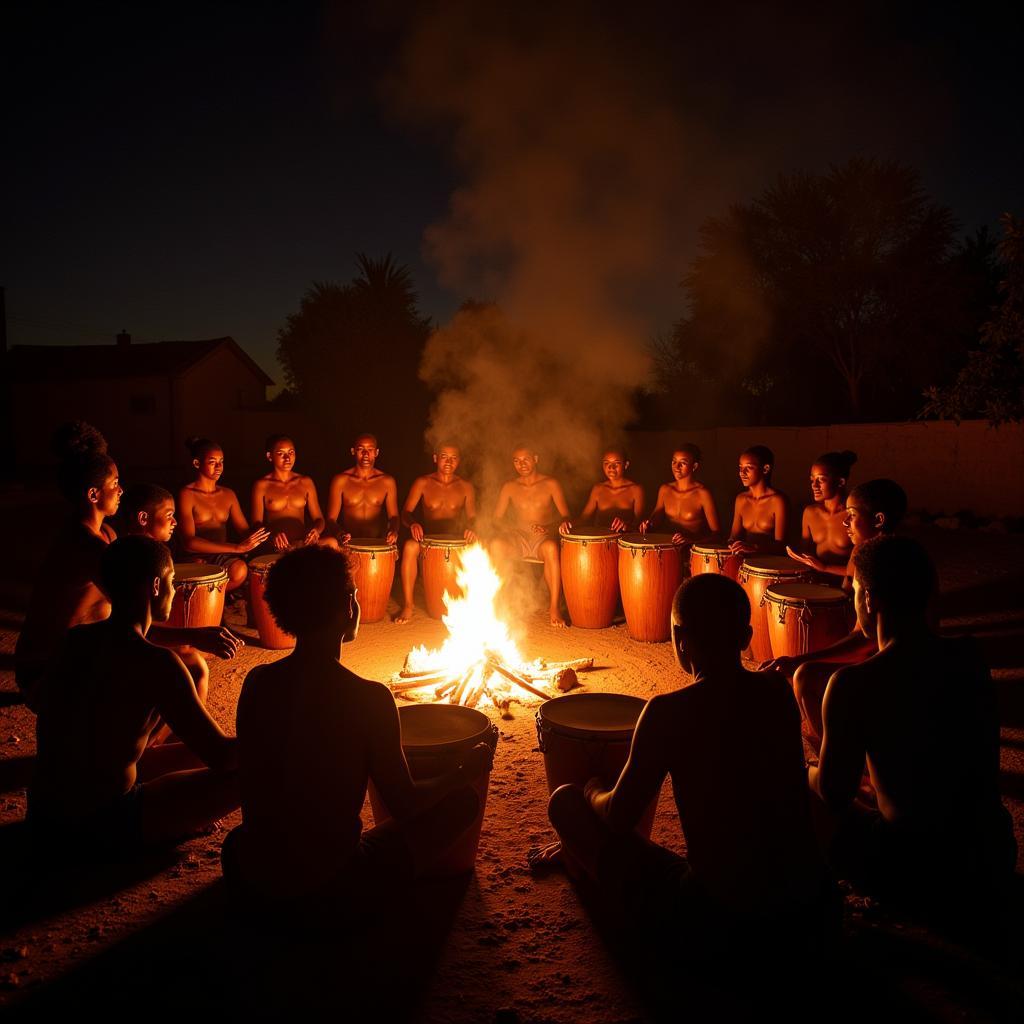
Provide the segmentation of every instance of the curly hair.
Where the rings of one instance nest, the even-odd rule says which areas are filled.
[[[919,613],[924,611],[930,598],[937,586],[937,574],[932,560],[922,545],[911,538],[882,534],[865,542],[854,551],[853,560],[855,577],[861,586],[866,589],[884,606],[903,613]]]
[[[101,488],[115,465],[108,453],[106,440],[96,428],[83,421],[66,422],[58,428],[52,440],[52,447],[59,460],[57,475],[60,491],[73,504],[83,500],[90,488]]]
[[[287,553],[273,564],[268,574],[265,597],[273,617],[281,629],[297,637],[320,630],[341,618],[355,587],[351,563],[346,555],[326,547],[308,546]]]
[[[100,561],[100,575],[104,590],[113,604],[133,595],[139,587],[150,584],[155,578],[171,570],[173,566],[172,556],[167,546],[144,535],[130,535],[115,540],[103,551]]]
[[[700,574],[684,581],[675,594],[672,607],[672,622],[686,625],[689,633],[699,635],[704,644],[719,645],[728,650],[739,649],[746,645],[746,630],[750,623],[751,612],[749,599],[743,588],[729,577],[717,574]]]

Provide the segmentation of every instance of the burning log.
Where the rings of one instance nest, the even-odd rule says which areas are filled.
[[[509,680],[532,694],[545,700],[549,699],[551,695],[536,687],[530,682],[505,667],[492,659],[488,662],[494,670]]]

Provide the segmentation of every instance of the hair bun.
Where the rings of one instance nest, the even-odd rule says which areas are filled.
[[[105,455],[108,449],[107,441],[97,429],[85,421],[72,421],[61,425],[54,434],[52,445],[55,454],[63,461],[95,455]]]

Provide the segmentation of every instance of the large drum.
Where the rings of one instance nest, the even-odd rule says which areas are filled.
[[[249,569],[250,607],[262,646],[271,649],[289,649],[295,646],[295,637],[283,631],[276,623],[264,598],[268,575],[273,564],[283,555],[279,552],[256,557],[250,560]]]
[[[446,591],[453,596],[462,596],[455,577],[461,567],[460,552],[467,547],[469,542],[459,535],[439,535],[426,535],[421,542],[422,554],[422,575],[426,607],[429,615],[436,619],[442,618],[446,611],[443,596]]]
[[[562,696],[543,702],[536,714],[538,745],[543,754],[549,793],[562,785],[571,783],[583,786],[592,778],[599,777],[606,788],[614,786],[627,760],[637,720],[646,703],[638,697],[611,693],[587,693]],[[657,804],[657,795],[645,813],[636,830],[649,838]]]
[[[174,563],[175,594],[167,626],[177,628],[197,628],[221,625],[224,607],[228,575],[224,569],[218,566],[201,563]]]
[[[773,584],[792,582],[809,582],[812,578],[812,571],[804,564],[785,556],[761,556],[753,555],[745,558],[739,570],[738,581],[745,591],[750,602],[753,633],[750,646],[750,655],[757,662],[767,661],[773,656],[768,631],[768,618],[764,600],[765,591]]]
[[[393,582],[397,557],[397,546],[380,539],[368,538],[352,538],[346,547],[351,557],[354,581],[357,588],[362,622],[370,623],[382,620],[386,615]]]
[[[690,576],[706,573],[726,575],[733,579],[737,579],[738,573],[743,557],[732,552],[728,546],[720,545],[701,545],[693,544],[690,549]]]
[[[610,532],[598,532],[590,533],[576,531],[561,538],[561,574],[563,591],[573,626],[591,629],[600,629],[610,626],[614,618],[619,596],[618,559],[618,535]]]
[[[463,763],[469,751],[478,743],[487,742],[493,747],[497,739],[497,729],[482,712],[461,706],[445,704],[407,705],[399,709],[403,749],[413,778],[417,780],[432,778],[449,773]],[[490,772],[486,771],[473,784],[479,798],[479,815],[467,831],[425,874],[432,876],[447,876],[471,871],[474,865],[486,803]],[[375,824],[379,825],[392,817],[371,780],[368,788]]]
[[[628,634],[634,639],[646,642],[662,642],[669,640],[671,609],[673,598],[684,577],[682,551],[667,534],[629,534],[619,538],[619,581]]]
[[[812,583],[782,583],[769,586],[764,595],[772,657],[790,657],[818,651],[846,637],[849,633],[851,625],[849,601],[843,593],[835,588]]]

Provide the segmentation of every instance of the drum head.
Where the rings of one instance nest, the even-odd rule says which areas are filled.
[[[222,567],[203,563],[174,563],[175,586],[188,585],[215,584],[227,579],[227,573]]]
[[[397,550],[396,545],[389,543],[382,538],[352,538],[346,546],[350,549],[356,551],[379,552],[393,550]]]
[[[266,573],[275,562],[283,556],[284,552],[276,552],[252,558],[249,562],[250,570],[260,573]]]
[[[695,544],[691,546],[691,551],[698,555],[712,557],[720,555],[724,557],[732,557],[731,549],[725,545],[699,545]]]
[[[646,703],[643,699],[625,694],[603,693],[589,693],[562,696],[547,701],[538,708],[537,716],[544,726],[556,732],[583,738],[612,740],[625,737],[633,732],[638,718]]]
[[[624,535],[620,535],[618,543],[621,547],[629,549],[646,549],[669,548],[675,547],[672,540],[672,535],[666,534],[652,534],[629,533]]]
[[[427,750],[440,747],[450,743],[463,743],[478,736],[483,737],[490,725],[489,719],[480,711],[458,705],[435,704],[408,705],[399,709],[403,747],[408,750]]]
[[[620,535],[610,531],[589,530],[585,529],[573,529],[571,533],[561,535],[562,541],[568,543],[576,543],[617,540]]]
[[[802,563],[786,556],[754,556],[745,558],[742,564],[742,568],[756,575],[786,575],[810,572],[809,567]]]
[[[420,542],[423,547],[456,548],[462,548],[466,547],[470,544],[464,537],[454,534],[434,534],[432,535],[425,535],[422,541]]]
[[[841,604],[846,603],[848,599],[845,594],[835,588],[818,584],[804,583],[781,583],[769,586],[766,592],[766,599],[786,604]]]

